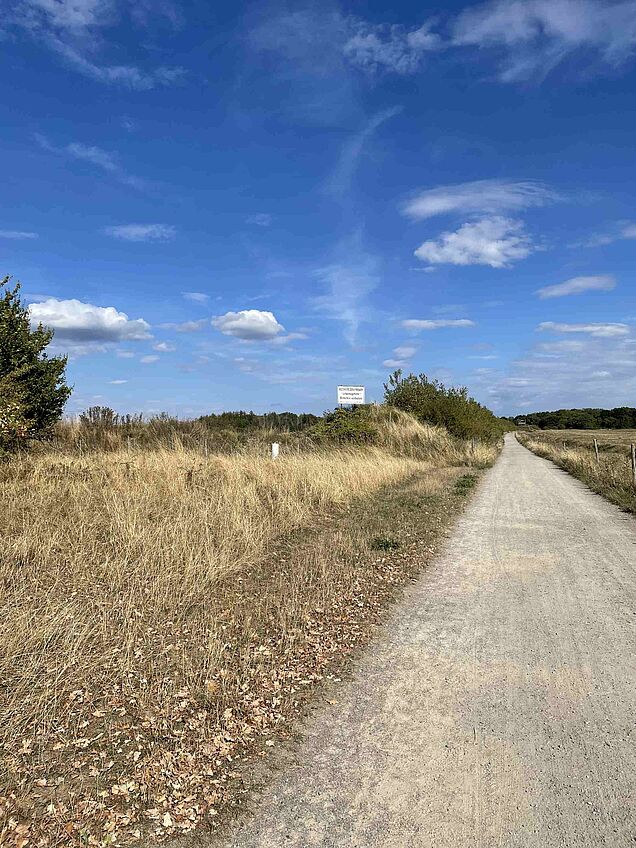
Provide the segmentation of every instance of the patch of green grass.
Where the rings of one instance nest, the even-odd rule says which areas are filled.
[[[470,490],[475,486],[478,479],[476,475],[468,473],[463,475],[456,480],[455,485],[455,493],[459,495],[467,495]]]
[[[400,542],[394,538],[379,536],[375,536],[370,543],[370,547],[375,550],[389,551],[398,549],[400,546]]]

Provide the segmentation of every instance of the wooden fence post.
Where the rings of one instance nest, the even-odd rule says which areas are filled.
[[[632,478],[632,482],[635,489],[636,487],[636,445],[631,444],[631,458]]]
[[[594,438],[594,447],[596,458],[597,465],[600,461],[599,456],[599,449],[598,442],[596,438]]]

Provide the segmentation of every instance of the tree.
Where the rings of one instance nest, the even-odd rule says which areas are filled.
[[[20,300],[20,285],[9,288],[10,277],[6,276],[0,283],[0,421],[6,421],[5,425],[0,425],[0,442],[7,449],[15,447],[16,434],[20,434],[23,441],[27,438],[40,438],[46,436],[54,422],[60,418],[65,404],[71,392],[65,381],[66,356],[49,356],[46,350],[53,337],[53,331],[40,325],[32,329],[27,307]]]

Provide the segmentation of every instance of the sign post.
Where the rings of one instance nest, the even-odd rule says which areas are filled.
[[[337,390],[338,404],[343,405],[365,405],[365,386],[343,386],[339,385]]]

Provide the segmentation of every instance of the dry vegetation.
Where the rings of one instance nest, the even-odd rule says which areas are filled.
[[[592,489],[627,511],[636,513],[636,489],[634,485],[631,464],[630,445],[636,442],[636,431],[632,430],[548,430],[542,431],[534,430],[526,432],[519,431],[517,435],[519,441],[535,453],[552,461],[586,483]],[[594,447],[594,437],[599,443],[599,461],[597,462]]]
[[[121,845],[189,831],[203,821],[214,824],[240,793],[240,762],[264,753],[301,707],[302,695],[360,641],[391,592],[431,554],[440,529],[458,508],[471,480],[465,466],[483,467],[495,459],[497,446],[465,444],[395,411],[389,421],[378,414],[381,447],[288,452],[274,463],[260,450],[205,456],[172,440],[170,449],[97,451],[82,455],[47,453],[15,459],[1,467],[0,562],[3,613],[0,628],[0,724],[2,728],[4,815],[0,820],[1,845]]]

